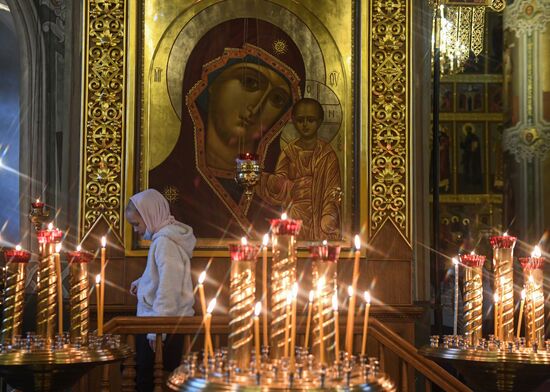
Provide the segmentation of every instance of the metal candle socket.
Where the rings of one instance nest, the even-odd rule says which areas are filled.
[[[336,360],[335,353],[334,312],[333,314],[332,301],[335,291],[337,280],[337,263],[340,251],[340,246],[336,245],[319,245],[310,247],[310,251],[312,262],[312,283],[315,290],[316,288],[313,324],[313,331],[312,354],[317,358],[321,358],[321,349],[320,338],[321,338],[319,309],[322,308],[323,322],[323,340],[324,358],[327,363],[331,363]],[[324,278],[325,282],[320,292],[319,289],[319,279]]]
[[[516,241],[516,237],[504,235],[491,237],[490,241],[493,248],[494,276],[494,284],[495,292],[498,293],[500,300],[499,307],[502,307],[501,314],[502,312],[500,329],[501,333],[500,339],[506,341],[514,341],[514,293],[513,270],[513,251]]]
[[[229,312],[230,316],[230,329],[228,345],[230,358],[235,361],[236,366],[243,371],[249,368],[251,352],[253,347],[253,322],[252,315],[254,310],[255,294],[255,270],[256,258],[260,247],[251,245],[229,245],[231,260]]]
[[[301,220],[285,219],[275,219],[271,221],[272,239],[272,266],[271,285],[272,289],[271,306],[272,321],[271,322],[271,341],[272,347],[271,354],[272,358],[280,358],[284,356],[284,344],[286,312],[286,304],[288,295],[293,286],[296,281],[296,236],[298,235],[301,225]]]
[[[470,345],[476,347],[482,337],[482,308],[483,298],[482,275],[482,268],[486,258],[484,256],[473,254],[465,254],[460,256],[461,263],[465,266],[465,274],[463,290],[464,296],[464,334]]]

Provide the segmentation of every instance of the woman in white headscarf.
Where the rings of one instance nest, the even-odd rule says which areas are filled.
[[[171,214],[167,200],[155,189],[148,189],[131,197],[126,209],[126,219],[138,234],[151,241],[146,267],[141,277],[132,283],[130,292],[137,297],[137,316],[193,316],[194,299],[190,267],[190,261],[196,240],[191,227],[175,220]],[[137,386],[139,391],[153,391],[154,334],[136,336],[137,372]],[[165,370],[171,371],[179,365],[183,347],[183,341],[179,335],[166,336],[167,343],[163,352]]]

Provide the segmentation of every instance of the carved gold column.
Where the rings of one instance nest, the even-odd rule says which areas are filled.
[[[499,310],[500,317],[499,339],[506,341],[514,341],[514,292],[513,269],[513,251],[516,241],[516,237],[504,235],[491,237],[490,241],[493,248],[494,286],[495,293],[498,293],[499,299]]]
[[[88,334],[89,323],[88,296],[89,283],[88,270],[88,263],[93,258],[91,254],[78,250],[69,254],[70,260],[69,266],[70,268],[70,335],[72,342],[77,338],[85,338]]]
[[[531,347],[535,341],[540,349],[541,348],[545,337],[545,330],[544,299],[543,286],[544,280],[543,271],[545,259],[539,254],[535,254],[531,257],[519,259],[523,269],[524,284],[526,292],[525,325],[525,336]]]
[[[465,254],[460,256],[461,263],[465,266],[465,274],[463,290],[464,294],[464,334],[468,340],[469,344],[476,347],[479,341],[482,337],[482,318],[483,314],[482,307],[483,298],[482,275],[482,268],[485,262],[485,256],[473,254]]]
[[[272,265],[271,286],[272,290],[271,305],[271,313],[272,317],[271,326],[271,354],[272,358],[280,358],[284,355],[286,307],[287,298],[296,280],[296,236],[298,235],[302,221],[284,218],[271,221],[272,239]]]
[[[324,358],[326,364],[330,364],[336,360],[335,351],[334,316],[333,314],[332,300],[336,292],[337,286],[337,263],[340,251],[340,246],[324,244],[323,245],[311,246],[310,250],[312,262],[312,286],[316,289],[315,298],[315,303],[313,317],[313,330],[312,353],[317,359]],[[321,334],[320,309],[322,309],[322,327],[323,347],[324,353],[321,357]],[[321,285],[318,285],[321,279],[325,282]]]
[[[5,283],[4,304],[2,326],[2,341],[5,343],[13,343],[16,335],[21,335],[21,327],[23,315],[24,292],[25,286],[26,267],[30,258],[30,253],[19,249],[6,250],[4,253],[7,264],[5,268]]]
[[[230,285],[229,316],[230,314],[228,345],[230,358],[236,362],[237,367],[243,371],[249,368],[253,343],[253,316],[255,300],[255,269],[256,259],[259,249],[257,246],[243,244],[239,245],[232,244],[229,247],[231,258]]]

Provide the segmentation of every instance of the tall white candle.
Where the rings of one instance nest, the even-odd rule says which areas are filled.
[[[454,273],[455,277],[454,282],[455,287],[454,288],[454,316],[453,331],[453,335],[457,335],[458,317],[458,307],[459,301],[458,302],[459,291],[459,263],[458,258],[454,257],[452,261],[454,265]]]

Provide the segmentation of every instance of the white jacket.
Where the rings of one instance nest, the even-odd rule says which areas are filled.
[[[194,297],[191,276],[190,261],[196,241],[192,228],[180,222],[173,224],[167,225],[153,235],[145,270],[141,277],[134,282],[138,286],[137,295],[137,316],[193,316]]]

